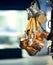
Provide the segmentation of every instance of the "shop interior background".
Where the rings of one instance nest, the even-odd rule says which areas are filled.
[[[22,35],[24,33],[26,26],[28,22],[27,18],[28,20],[28,15],[26,10],[0,10],[0,49],[5,48],[11,48],[12,47],[17,48],[21,48],[19,46],[20,42],[19,42],[18,38],[20,34]],[[49,4],[45,2],[47,1],[45,0],[39,0],[41,5],[39,6],[41,6],[41,10],[45,12],[47,16],[47,22],[45,23],[43,23],[43,25],[44,29],[48,32],[50,32],[51,29],[49,27],[51,27],[51,23],[50,23],[48,28],[48,21],[51,19],[51,8]],[[48,52],[47,46],[52,43],[50,42],[52,41],[46,41],[45,39],[45,45],[43,49],[41,51],[36,54],[39,55],[46,55]],[[26,51],[24,50],[22,50],[22,53],[24,57],[27,57],[28,55]],[[49,42],[49,43],[48,44],[48,42]]]

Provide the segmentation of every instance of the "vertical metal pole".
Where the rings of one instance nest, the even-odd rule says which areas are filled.
[[[53,35],[53,8],[52,6],[51,15],[51,34]],[[51,52],[53,52],[53,36],[52,37],[52,41],[51,48]]]

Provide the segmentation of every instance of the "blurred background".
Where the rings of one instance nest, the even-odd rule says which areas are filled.
[[[7,3],[7,0],[5,1],[1,1],[0,3],[3,3],[1,4],[0,5],[0,51],[1,49],[0,53],[2,53],[0,55],[4,54],[5,55],[6,52],[7,54],[11,53],[9,54],[13,55],[12,54],[11,52],[13,51],[11,51],[9,51],[9,53],[8,53],[6,51],[2,52],[2,50],[6,49],[4,50],[8,49],[6,50],[11,49],[13,49],[11,50],[16,49],[21,51],[14,51],[13,50],[14,54],[13,52],[14,56],[13,54],[14,57],[16,56],[17,57],[20,55],[20,59],[22,57],[29,57],[28,53],[24,50],[19,47],[20,43],[18,39],[18,37],[24,33],[26,26],[28,22],[28,15],[26,9],[27,8],[29,7],[31,2],[33,1],[31,0],[27,1],[29,0],[23,0],[23,2],[21,1],[22,2],[18,1],[13,1],[13,2],[9,0]],[[47,17],[47,22],[45,23],[43,23],[43,25],[44,29],[48,32],[51,32],[49,31],[52,29],[48,28],[51,27],[51,22],[50,22],[48,27],[48,20],[49,21],[51,18],[51,9],[50,5],[45,1],[47,0],[39,0],[40,5],[41,9],[41,10],[45,12]],[[48,55],[48,45],[51,45],[51,40],[47,41],[48,40],[45,40],[45,44],[43,49],[34,56],[38,55],[36,56],[42,55],[40,56],[44,55]],[[21,53],[19,54],[18,55],[19,52]],[[15,54],[18,54],[17,56]],[[4,57],[0,57],[1,58],[5,57],[3,56]],[[29,4],[24,4],[27,3]],[[14,53],[16,52],[17,52],[18,53]],[[18,4],[19,3],[21,4]]]
[[[46,41],[48,40],[44,39],[45,43],[43,49],[42,48],[40,52],[39,52],[34,56],[29,56],[27,52],[23,49],[21,49],[19,45],[20,45],[20,42],[18,38],[19,38],[19,36],[24,34],[26,27],[26,26],[28,22],[28,14],[26,9],[29,7],[30,7],[31,3],[33,0],[0,0],[0,65],[52,65],[53,63],[53,61],[50,55],[49,54],[51,51],[51,46],[50,48],[52,41],[50,40]],[[52,9],[49,3],[51,1],[49,0],[37,0],[35,1],[39,1],[40,9],[41,10],[45,12],[47,17],[47,19],[46,23],[44,23],[42,24],[44,28],[47,32],[50,32],[51,30],[51,22],[48,23],[49,20],[51,20],[51,11]],[[38,6],[37,4],[37,8],[38,10]]]

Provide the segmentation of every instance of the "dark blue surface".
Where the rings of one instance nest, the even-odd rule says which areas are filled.
[[[7,59],[18,58],[22,58],[22,50],[18,48],[8,48],[4,49],[0,49],[0,59]]]
[[[29,7],[31,3],[33,0],[0,0],[0,10],[23,10]]]

